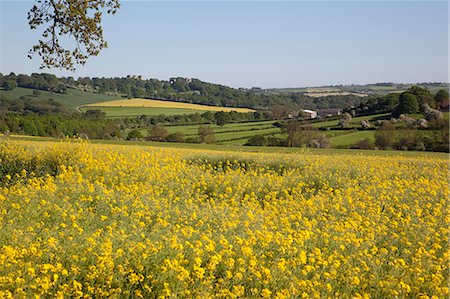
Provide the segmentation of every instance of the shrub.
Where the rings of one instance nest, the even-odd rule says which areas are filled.
[[[267,145],[267,140],[265,136],[261,135],[255,135],[257,136],[253,136],[243,145],[248,146],[263,146]]]
[[[157,124],[155,125],[151,125],[148,130],[148,135],[147,139],[151,141],[161,141],[165,139],[169,134],[166,128],[161,124]]]
[[[363,139],[357,142],[356,147],[359,149],[373,150],[375,147],[375,145],[372,139],[366,138],[367,139]]]
[[[185,137],[184,133],[180,132],[174,132],[176,133],[169,134],[164,140],[168,142],[185,142]]]
[[[133,130],[128,133],[127,140],[139,140],[143,138],[143,137],[142,133],[138,130],[134,129],[136,130]]]

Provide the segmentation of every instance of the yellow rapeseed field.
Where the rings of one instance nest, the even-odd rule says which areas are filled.
[[[448,203],[448,160],[431,157],[331,155],[302,152],[297,154],[212,152],[76,143],[11,142],[0,144],[0,298],[301,298],[448,298],[449,224]]]
[[[211,106],[195,104],[179,102],[168,101],[149,99],[138,98],[134,98],[130,99],[117,100],[102,102],[86,105],[83,107],[138,107],[161,108],[171,108],[188,109],[208,111],[223,111],[227,112],[234,111],[242,113],[251,112],[256,111],[251,109],[246,108],[226,107]]]

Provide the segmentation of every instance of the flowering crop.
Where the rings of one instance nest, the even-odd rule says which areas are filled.
[[[447,159],[428,156],[380,156],[299,153],[295,154],[210,152],[125,146],[58,143],[12,143],[0,145],[0,297],[12,298],[49,297],[100,298],[334,298],[445,298],[449,296],[447,282],[448,274],[449,192]]]

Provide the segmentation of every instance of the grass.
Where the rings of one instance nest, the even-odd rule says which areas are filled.
[[[347,148],[354,145],[359,141],[367,138],[373,140],[374,140],[374,137],[375,131],[358,131],[356,132],[352,132],[347,134],[334,137],[330,139],[332,147],[337,148]]]
[[[361,121],[365,120],[368,121],[374,122],[377,120],[386,119],[390,119],[392,114],[388,113],[384,113],[386,114],[380,114],[364,116],[356,117],[352,118],[350,122],[350,127],[360,128],[361,126]],[[339,120],[332,120],[328,121],[313,123],[310,125],[313,127],[319,128],[320,127],[334,127],[338,126]]]
[[[33,96],[33,89],[18,87],[14,89],[9,91],[0,90],[0,95],[4,95],[9,98],[14,99],[18,98],[22,96],[28,96],[32,97],[36,99],[46,99],[51,98],[62,105],[71,110],[75,110],[78,106],[109,101],[117,99],[117,97],[101,94],[96,94],[88,92],[72,89],[68,89],[68,94],[51,93],[47,91],[40,91],[40,95],[36,97]]]
[[[251,137],[257,135],[275,134],[280,132],[279,128],[272,126],[274,121],[262,121],[260,122],[232,123],[227,124],[222,127],[214,124],[209,125],[213,130],[216,141],[224,144],[243,145]],[[169,133],[181,132],[187,136],[197,136],[199,125],[186,125],[184,126],[167,126],[166,128]],[[141,133],[145,136],[147,135],[147,129],[140,129]]]
[[[85,106],[106,107],[137,107],[160,108],[169,108],[190,109],[196,111],[223,111],[228,112],[233,111],[245,113],[248,112],[253,112],[256,110],[245,108],[227,107],[223,107],[211,106],[195,104],[179,102],[158,100],[150,99],[135,98],[131,99],[125,99],[109,101],[108,102],[94,103]]]
[[[271,125],[275,122],[273,121],[263,121],[259,122],[234,123],[227,124],[222,127],[215,124],[205,124],[212,128],[216,134],[219,133],[233,130],[234,131],[246,131],[259,132],[260,129],[275,128]],[[200,125],[185,125],[183,126],[167,126],[166,129],[171,133],[177,132],[181,132],[187,135],[196,135]]]

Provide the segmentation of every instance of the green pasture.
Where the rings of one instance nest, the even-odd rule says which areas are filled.
[[[352,118],[350,122],[349,127],[361,128],[361,121],[365,120],[366,121],[370,121],[373,125],[376,120],[390,119],[392,114],[388,113],[384,113],[386,114],[380,114],[364,116],[356,117]],[[310,125],[317,128],[322,127],[334,127],[338,126],[339,120],[332,120],[328,121],[324,120],[326,121],[313,123]]]
[[[372,140],[373,142],[375,139],[375,131],[345,131],[350,133],[330,138],[332,148],[347,148],[352,146],[358,143],[358,141],[362,140],[367,138]]]
[[[28,96],[37,99],[46,99],[51,98],[64,106],[69,109],[74,110],[79,106],[89,104],[114,100],[119,98],[111,96],[102,94],[98,94],[72,89],[68,89],[66,94],[55,93],[51,93],[47,91],[39,91],[40,95],[36,97],[33,96],[33,89],[16,87],[15,89],[8,91],[0,90],[0,95],[4,95],[12,99],[16,99],[22,96]]]
[[[215,124],[204,124],[210,127],[214,130],[215,134],[223,132],[236,131],[250,131],[255,132],[256,136],[260,130],[265,129],[276,128],[272,125],[275,121],[262,121],[260,122],[256,122],[234,123],[230,123],[226,124],[222,127]],[[171,133],[180,132],[186,135],[196,135],[200,126],[201,125],[183,125],[181,126],[166,126],[166,129]]]

